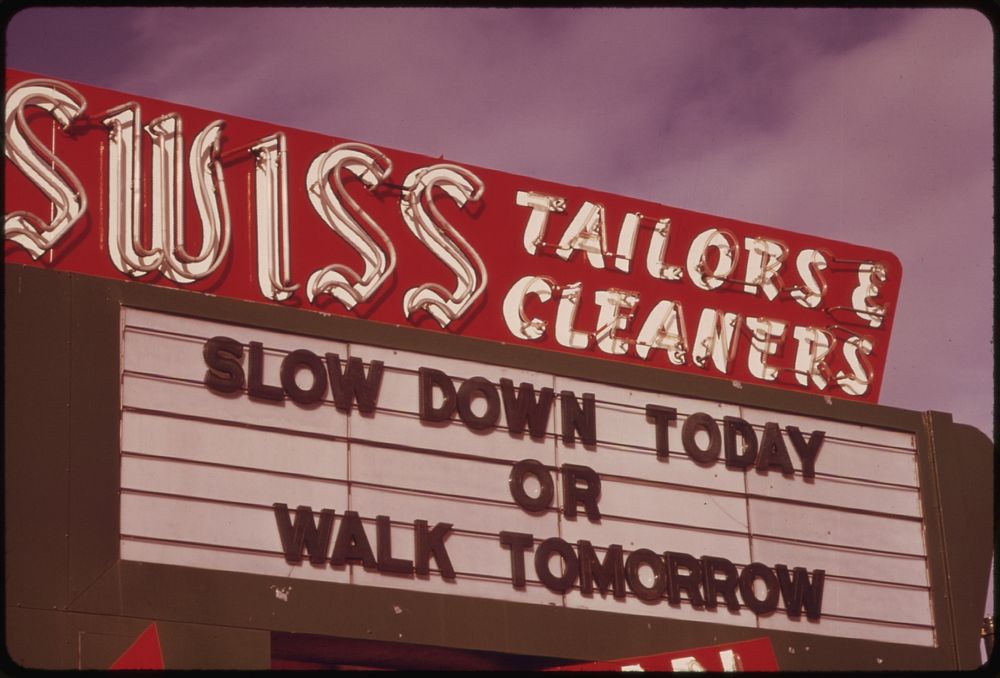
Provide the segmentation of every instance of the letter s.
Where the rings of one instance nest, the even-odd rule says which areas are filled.
[[[479,255],[458,232],[438,211],[431,198],[432,189],[440,188],[461,208],[469,201],[476,201],[481,198],[484,188],[483,182],[473,173],[457,165],[440,164],[411,171],[403,183],[412,187],[400,204],[402,216],[411,232],[456,276],[456,288],[450,291],[441,285],[431,282],[410,289],[404,294],[403,306],[406,317],[410,319],[418,309],[425,309],[443,328],[467,311],[486,288],[486,269]]]
[[[211,390],[221,393],[234,393],[242,389],[245,383],[245,375],[242,365],[243,345],[234,339],[222,336],[217,336],[207,340],[203,348],[203,355],[206,365],[209,369],[205,372],[204,383]]]
[[[25,110],[29,105],[44,109],[65,131],[86,108],[86,100],[76,89],[57,81],[42,79],[33,79],[19,83],[8,92],[5,103],[5,155],[53,204],[55,213],[50,223],[26,211],[16,211],[5,215],[4,236],[24,247],[36,261],[51,248],[86,211],[87,199],[81,183],[68,167],[33,134],[25,119]]]

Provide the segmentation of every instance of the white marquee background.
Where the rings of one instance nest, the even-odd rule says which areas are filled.
[[[449,594],[930,646],[935,638],[914,434],[638,390],[545,374],[352,343],[346,343],[126,308],[122,321],[121,554],[122,559],[288,577],[288,586],[275,595],[294,596],[297,578]],[[500,530],[532,533],[536,544],[549,537],[591,540],[602,559],[606,545],[621,544],[626,553],[638,548],[725,557],[741,568],[753,561],[826,570],[821,621],[791,620],[783,610],[758,618],[744,606],[735,614],[722,605],[713,611],[641,601],[630,592],[626,599],[549,591],[536,579],[530,552],[526,558],[527,588],[512,587],[510,555],[496,537]],[[328,399],[308,409],[292,402],[266,403],[212,393],[204,385],[203,343],[215,335],[264,343],[264,383],[277,384],[281,356],[297,349],[384,361],[385,370],[375,415],[343,414]],[[272,508],[275,502],[336,510],[336,527],[346,509],[360,513],[373,546],[375,515],[391,516],[393,556],[412,557],[414,519],[454,524],[445,544],[458,576],[445,582],[432,566],[430,577],[411,577],[367,571],[359,564],[340,567],[286,564]],[[503,414],[496,430],[477,434],[457,420],[435,427],[418,419],[418,367],[437,368],[457,380],[481,375],[495,384],[503,377],[554,389],[557,396],[545,441],[508,435]],[[795,478],[726,469],[721,460],[710,468],[699,466],[680,450],[679,431],[686,417],[694,412],[743,417],[760,433],[767,421],[826,432],[813,483],[804,481],[794,452]],[[553,468],[565,463],[589,466],[602,476],[601,522],[566,519],[555,505],[542,516],[526,513],[510,498],[508,479],[512,463],[529,457]],[[564,445],[556,432],[559,391],[596,394],[598,446]],[[643,409],[649,402],[678,409],[669,463],[656,459],[654,430]]]

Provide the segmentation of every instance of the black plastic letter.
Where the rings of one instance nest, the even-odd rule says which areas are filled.
[[[728,609],[735,612],[739,612],[740,606],[736,593],[739,581],[739,576],[735,566],[727,559],[719,557],[704,556],[701,558],[705,604],[707,609],[712,610],[716,609],[718,595],[722,595]],[[724,579],[719,579],[715,576],[718,571],[724,574]]]
[[[626,585],[622,546],[618,543],[608,546],[603,562],[599,560],[595,550],[590,542],[586,540],[578,540],[577,545],[580,575],[580,592],[588,596],[592,595],[595,582],[601,594],[606,595],[610,587],[615,598],[622,599],[626,597]]]
[[[288,354],[282,361],[280,373],[280,380],[283,388],[291,400],[299,404],[306,405],[321,401],[326,393],[327,385],[327,378],[322,361],[317,355],[306,349],[299,349]],[[296,374],[300,366],[304,366],[312,375],[312,386],[308,389],[304,390],[299,387],[296,381]]]
[[[572,391],[564,390],[560,392],[561,434],[563,443],[570,446],[575,440],[575,433],[579,433],[580,439],[584,446],[596,446],[596,403],[594,393],[582,393],[583,406],[581,407]]]
[[[512,585],[516,588],[524,588],[526,584],[524,557],[524,551],[533,549],[533,535],[526,533],[500,531],[499,538],[501,545],[510,549],[512,580]]]
[[[744,567],[740,575],[739,584],[740,592],[745,604],[758,616],[773,612],[777,607],[779,595],[777,578],[771,569],[759,562],[755,562]],[[754,590],[754,581],[758,578],[762,579],[766,586],[766,594],[763,600],[756,598]]]
[[[290,564],[298,564],[302,562],[304,549],[308,551],[310,562],[317,565],[325,563],[332,533],[335,511],[328,509],[321,509],[318,529],[315,522],[313,510],[308,506],[299,506],[296,510],[294,526],[291,521],[287,504],[275,503],[273,507],[285,560]]]
[[[815,477],[815,460],[818,455],[823,441],[825,437],[825,432],[818,430],[813,431],[807,444],[801,431],[796,426],[785,426],[786,430],[801,461],[803,478],[811,479]]]
[[[570,590],[577,578],[579,570],[578,561],[572,545],[559,537],[551,537],[541,543],[535,554],[535,563],[536,573],[540,581],[550,590],[559,593],[564,593]],[[549,568],[549,558],[554,553],[559,555],[563,562],[562,575],[555,576]]]
[[[521,383],[515,396],[512,379],[500,378],[500,384],[508,430],[511,435],[518,435],[523,433],[526,422],[528,427],[530,437],[538,439],[544,439],[548,425],[554,393],[552,388],[544,387],[539,391],[537,402],[533,385],[526,382]]]
[[[658,459],[665,461],[669,460],[669,454],[668,423],[677,421],[677,408],[647,404],[645,410],[647,420],[652,421],[655,426],[655,439],[657,455]]]
[[[249,346],[248,387],[248,394],[250,398],[278,401],[284,401],[284,392],[282,388],[263,383],[263,346],[261,342],[250,342]]]
[[[331,390],[336,408],[344,412],[351,411],[352,400],[356,400],[358,411],[364,414],[374,414],[378,397],[384,366],[382,361],[372,360],[366,377],[363,362],[360,357],[350,357],[347,362],[347,370],[342,372],[339,355],[327,353],[326,358]]]
[[[699,560],[687,553],[671,552],[665,552],[665,556],[668,582],[668,597],[671,605],[677,605],[681,602],[680,591],[685,590],[688,595],[688,599],[694,608],[701,609],[705,604],[699,587],[702,580],[701,565]],[[681,574],[677,568],[682,567],[688,570],[687,574]]]
[[[242,367],[243,345],[234,339],[222,336],[217,336],[206,341],[203,350],[203,356],[208,369],[205,374],[204,383],[209,389],[221,393],[234,393],[243,388],[245,381],[245,375]]]
[[[794,476],[794,470],[780,429],[777,423],[769,422],[765,424],[756,465],[758,472],[765,473],[772,467],[780,468],[783,475]]]
[[[721,450],[721,438],[719,428],[714,419],[708,413],[698,412],[688,416],[682,428],[682,443],[685,451],[696,463],[705,466],[714,464],[718,458]],[[708,448],[703,449],[699,448],[696,441],[696,434],[700,429],[707,432],[709,436]]]
[[[376,519],[376,532],[377,566],[379,572],[412,575],[414,570],[412,561],[392,556],[391,537],[391,521],[389,516],[379,515]]]
[[[338,530],[330,560],[331,564],[335,566],[344,566],[348,561],[361,563],[367,569],[377,569],[377,563],[366,534],[361,519],[356,511],[345,511]]]
[[[484,430],[494,428],[499,419],[500,409],[500,400],[496,389],[490,381],[482,377],[472,377],[464,381],[457,393],[457,408],[460,418],[472,430]],[[483,416],[477,416],[472,410],[472,402],[476,394],[480,394],[485,400],[487,406]]]
[[[541,462],[531,459],[525,459],[514,464],[509,476],[509,487],[512,497],[521,508],[530,513],[538,513],[545,512],[551,504],[554,496],[554,484],[550,473]],[[540,492],[538,497],[531,497],[524,489],[524,481],[526,476],[534,476],[540,484]]]
[[[560,469],[562,475],[563,497],[563,512],[564,516],[575,519],[577,512],[577,504],[583,504],[588,519],[592,522],[599,522],[601,517],[600,511],[598,507],[601,491],[601,483],[599,475],[592,469],[585,466],[570,464],[563,464]],[[582,487],[578,485],[579,480],[585,484]]]
[[[758,454],[758,442],[756,434],[749,423],[738,417],[725,416],[723,422],[725,463],[727,468],[740,469],[745,469],[752,466]],[[738,452],[737,435],[743,440]]]
[[[420,367],[418,371],[419,379],[419,415],[421,420],[432,422],[444,422],[450,419],[455,409],[456,403],[456,392],[452,381],[443,371],[432,368]],[[442,405],[438,408],[433,407],[433,386],[438,386],[444,397]]]
[[[415,532],[415,570],[417,574],[424,575],[429,574],[429,567],[430,557],[433,556],[443,579],[453,580],[456,576],[444,543],[452,527],[451,523],[437,523],[432,529],[428,530],[428,523],[424,520],[416,520],[414,524]]]
[[[630,553],[625,564],[626,579],[632,592],[640,599],[649,601],[661,599],[667,587],[667,577],[663,561],[659,555],[649,549],[641,548]],[[646,565],[652,569],[655,578],[651,586],[644,585],[639,576],[639,570],[642,565]]]
[[[811,583],[806,569],[802,567],[794,567],[794,579],[790,578],[787,566],[778,563],[775,568],[787,614],[791,618],[796,619],[801,616],[801,608],[804,601],[807,619],[818,621],[821,616],[822,598],[825,575],[825,571],[820,569],[813,570]]]

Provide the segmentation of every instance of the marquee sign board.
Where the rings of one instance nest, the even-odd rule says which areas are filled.
[[[879,395],[902,272],[897,258],[889,252],[409,153],[8,70],[5,116],[5,261],[161,286],[612,361],[871,403]]]
[[[934,647],[937,639],[914,434],[780,412],[348,341],[336,341],[125,307],[122,314],[121,559],[286,577],[276,595],[286,595],[302,580],[390,588],[717,624]]]
[[[5,347],[7,364],[5,495],[9,647],[25,666],[106,668],[148,623],[162,622],[166,666],[268,666],[275,637],[283,658],[300,658],[301,635],[359,653],[374,645],[384,650],[502,653],[475,665],[534,667],[686,652],[707,668],[697,649],[768,637],[781,670],[940,669],[978,666],[983,593],[990,563],[993,442],[941,413],[922,413],[760,387],[691,378],[665,384],[656,370],[474,339],[13,263],[5,267]]]

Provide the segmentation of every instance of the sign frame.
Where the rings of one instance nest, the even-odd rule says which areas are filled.
[[[189,630],[193,624],[239,636],[250,644],[231,660],[262,669],[272,632],[289,632],[511,653],[573,662],[645,655],[769,636],[781,670],[934,669],[974,668],[980,664],[978,631],[994,530],[983,517],[991,514],[993,442],[972,427],[952,423],[950,414],[912,411],[623,365],[583,356],[565,355],[347,318],[332,317],[170,289],[8,264],[5,268],[7,396],[5,400],[8,652],[16,662],[34,666],[78,666],[68,639],[87,626],[100,628],[128,617],[169,622]],[[911,432],[916,436],[937,647],[925,647],[481,599],[351,585],[296,580],[296,594],[279,600],[272,589],[287,584],[284,578],[119,560],[120,313],[125,306],[345,341],[354,341],[448,357],[544,371],[622,386],[722,401]],[[165,660],[170,667],[170,625],[163,626]]]

